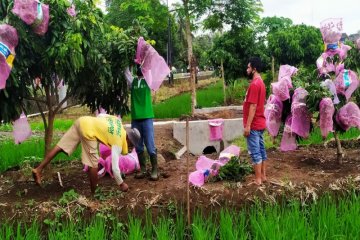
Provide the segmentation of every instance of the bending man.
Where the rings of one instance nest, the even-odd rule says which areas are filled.
[[[44,159],[38,167],[32,170],[33,176],[35,181],[39,186],[41,183],[41,176],[43,168],[47,166],[56,155],[60,152],[64,152],[70,156],[81,142],[82,154],[81,158],[83,164],[89,166],[89,176],[91,191],[94,195],[97,186],[98,178],[97,174],[98,170],[98,162],[99,158],[98,153],[98,144],[99,142],[111,147],[112,155],[112,168],[115,180],[120,187],[121,191],[128,191],[128,185],[123,181],[118,164],[119,154],[128,154],[128,144],[136,145],[140,138],[140,133],[136,128],[125,130],[120,119],[114,116],[102,114],[97,117],[86,116],[78,118],[70,129],[63,136],[56,146],[47,153]]]

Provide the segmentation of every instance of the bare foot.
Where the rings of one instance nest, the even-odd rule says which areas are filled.
[[[261,186],[262,184],[260,180],[260,183],[255,180],[246,185],[248,186],[252,185]]]
[[[266,176],[262,176],[261,178],[262,182],[267,182],[267,177]]]
[[[37,169],[32,169],[32,173],[35,183],[40,186],[41,184],[41,173],[36,170]]]

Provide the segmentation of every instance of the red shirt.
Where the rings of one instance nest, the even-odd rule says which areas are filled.
[[[266,90],[265,86],[261,77],[256,77],[258,78],[253,79],[250,84],[246,94],[245,101],[243,105],[243,122],[244,128],[246,127],[247,119],[248,119],[249,111],[250,104],[257,104],[256,109],[255,115],[251,124],[250,129],[253,130],[264,130],[266,127],[266,123],[264,113],[264,108],[266,97]]]

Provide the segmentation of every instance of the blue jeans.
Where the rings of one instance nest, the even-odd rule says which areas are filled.
[[[142,153],[144,150],[144,144],[145,144],[147,151],[150,156],[156,154],[156,150],[154,138],[154,134],[153,119],[149,118],[150,119],[132,120],[131,125],[132,128],[136,128],[140,131],[141,137],[139,142],[136,147],[135,145],[136,151],[138,153]]]
[[[267,156],[265,148],[263,136],[264,130],[252,130],[251,129],[250,134],[247,138],[247,143],[248,151],[252,159],[252,163],[255,164],[259,164],[263,161],[267,160]]]

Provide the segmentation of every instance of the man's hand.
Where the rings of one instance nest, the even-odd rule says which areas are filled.
[[[244,137],[248,137],[250,134],[250,127],[245,127],[243,135]]]
[[[127,192],[128,190],[128,185],[124,182],[119,185],[121,191],[123,192]]]

